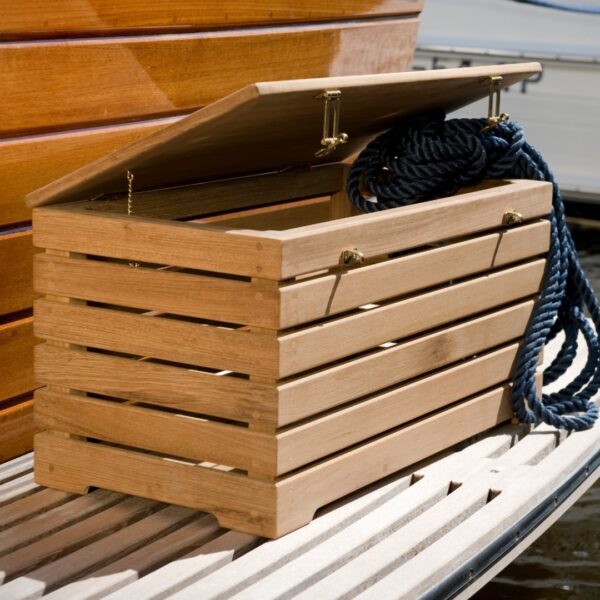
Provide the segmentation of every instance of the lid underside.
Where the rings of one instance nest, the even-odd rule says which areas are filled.
[[[374,136],[388,129],[402,117],[436,108],[442,108],[448,112],[489,95],[489,76],[500,75],[506,87],[541,71],[538,62],[481,67],[257,83],[246,87],[200,110],[153,134],[81,168],[29,194],[26,201],[31,207],[93,198],[106,193],[124,192],[127,188],[126,171],[134,172],[136,191],[169,187],[257,173],[274,172],[292,167],[343,161],[357,152]],[[348,134],[349,140],[325,157],[316,158],[323,132],[324,99],[316,97],[324,91],[334,89],[341,90],[340,131]]]

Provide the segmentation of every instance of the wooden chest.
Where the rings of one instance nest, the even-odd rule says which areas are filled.
[[[157,133],[29,195],[34,207],[34,243],[46,251],[35,258],[35,291],[45,295],[35,306],[35,334],[47,341],[36,349],[36,378],[47,386],[35,394],[35,416],[45,431],[36,436],[35,472],[38,483],[78,493],[100,487],[213,512],[223,526],[275,538],[309,522],[319,507],[510,418],[510,380],[513,361],[543,279],[550,227],[551,185],[532,181],[490,181],[452,197],[368,215],[353,215],[344,191],[347,162],[369,139],[405,115],[433,107],[455,108],[487,94],[490,75],[502,75],[507,86],[538,71],[539,65],[529,64],[442,71],[261,83],[246,88]],[[318,158],[324,112],[331,109],[321,92],[335,90],[341,100],[340,129],[350,135],[347,143]],[[524,223],[510,227],[501,225],[506,211],[520,212]]]

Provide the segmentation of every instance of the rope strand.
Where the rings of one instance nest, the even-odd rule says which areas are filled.
[[[454,195],[461,187],[474,184],[484,179],[515,178],[547,181],[553,183],[553,209],[550,217],[551,235],[544,285],[519,350],[513,379],[512,396],[513,411],[521,423],[545,422],[557,428],[576,431],[591,428],[598,417],[598,406],[591,400],[600,387],[600,304],[579,263],[573,241],[566,224],[562,196],[551,171],[539,153],[527,143],[521,125],[512,122],[502,123],[490,131],[482,132],[486,119],[454,119],[446,121],[443,112],[434,112],[404,121],[372,141],[357,158],[349,173],[347,187],[350,200],[361,212],[372,212]],[[582,334],[588,354],[584,368],[561,391],[539,395],[536,388],[536,370],[542,348],[561,331],[565,333],[565,339],[557,356],[544,373],[544,385],[554,382],[572,365],[578,348],[578,336]],[[594,326],[584,317],[586,308]],[[368,191],[370,197],[364,197],[360,189]]]

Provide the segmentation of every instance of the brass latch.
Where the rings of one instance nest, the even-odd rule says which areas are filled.
[[[357,265],[365,263],[365,255],[356,248],[352,248],[343,251],[340,256],[339,262],[340,266],[348,267]]]
[[[506,225],[508,226],[523,223],[524,219],[523,215],[520,213],[511,209],[504,213],[502,220],[502,225]]]
[[[323,128],[323,133],[321,141],[322,148],[315,153],[315,157],[322,157],[331,153],[338,145],[346,143],[350,137],[345,133],[339,133],[340,106],[341,100],[341,90],[326,90],[315,97],[325,99],[324,109]]]
[[[500,123],[508,121],[510,117],[507,113],[500,113],[500,104],[503,81],[503,76],[492,76],[490,79],[490,84],[488,108],[487,126],[482,129],[482,132],[489,131],[494,128]]]

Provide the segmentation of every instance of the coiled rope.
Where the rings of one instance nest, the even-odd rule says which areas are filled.
[[[531,318],[518,354],[513,378],[512,399],[513,411],[521,423],[545,422],[557,428],[568,430],[583,430],[592,427],[598,416],[598,408],[591,399],[600,387],[600,305],[579,263],[573,241],[566,224],[561,193],[548,166],[538,152],[525,140],[522,128],[518,123],[510,122],[501,123],[491,130],[482,132],[487,119],[459,119],[445,120],[444,112],[434,112],[404,121],[372,141],[357,158],[349,173],[347,187],[350,200],[362,212],[372,212],[452,195],[464,186],[472,185],[484,179],[511,178],[532,179],[553,182],[553,208],[551,216],[551,239],[543,288]],[[558,392],[539,395],[535,383],[537,363],[543,347],[562,330],[566,336],[557,356],[543,374],[543,385],[553,382],[571,366],[577,352],[578,337],[581,332],[587,346],[588,356],[584,367],[570,383]],[[585,316],[585,308],[589,312],[593,327]],[[364,197],[360,189],[369,191],[370,197]]]

